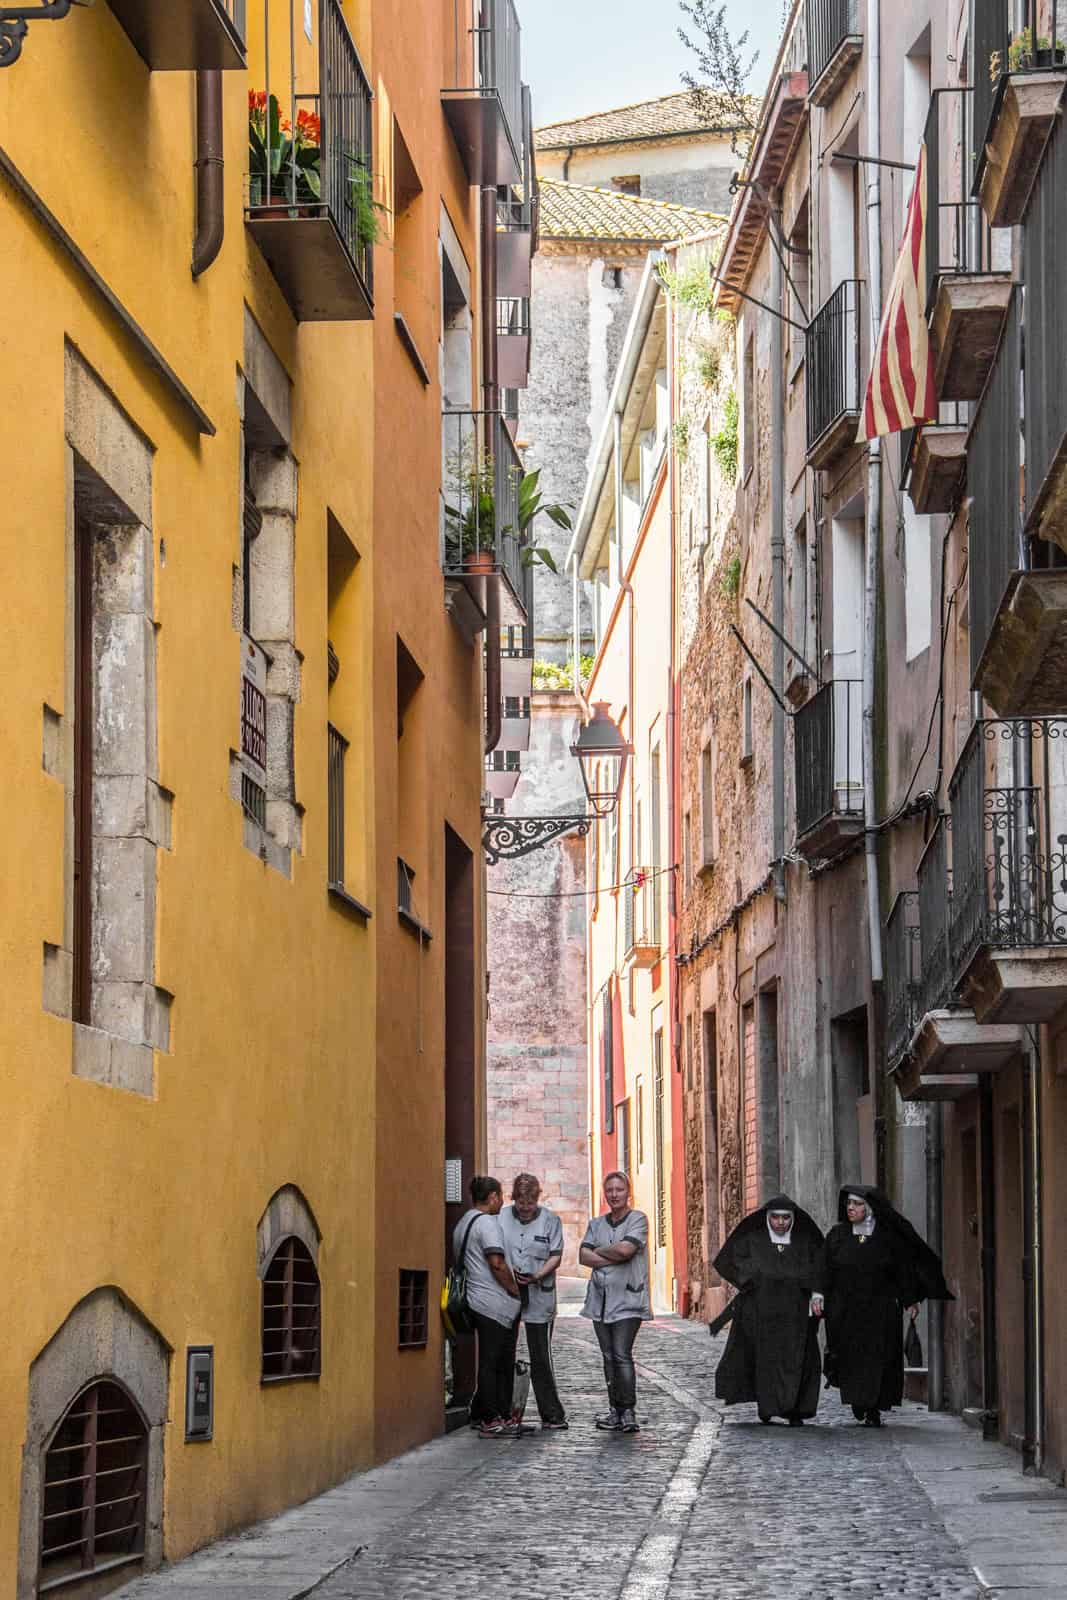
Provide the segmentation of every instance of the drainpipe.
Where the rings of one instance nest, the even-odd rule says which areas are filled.
[[[486,754],[492,752],[498,744],[501,736],[502,726],[500,618],[500,576],[492,575],[486,579],[486,614],[487,618],[485,672],[486,694]]]
[[[771,472],[771,511],[772,613],[775,631],[772,654],[772,676],[775,693],[772,715],[773,819],[773,846],[775,893],[779,901],[785,901],[785,764],[784,663],[783,635],[785,628],[784,603],[785,502],[783,342],[782,322],[778,313],[771,318],[771,415],[772,437]],[[770,307],[776,313],[782,312],[783,271],[780,251],[771,250]]]
[[[562,180],[565,182],[569,181],[569,174],[570,166],[574,153],[574,147],[568,147],[564,159],[562,169]]]
[[[194,279],[199,278],[217,258],[224,239],[223,133],[222,114],[222,75],[219,69],[203,69],[196,72],[197,127],[197,153],[195,165],[197,193],[197,231],[194,239],[191,268]]]
[[[863,679],[863,751],[865,794],[865,856],[872,1007],[883,980],[880,899],[875,827],[878,815],[875,776],[875,722],[877,633],[879,620],[882,499],[882,442],[877,438],[869,442],[866,536]],[[876,343],[882,311],[880,158],[881,151],[880,78],[880,22],[881,0],[869,0],[867,43],[868,142],[873,163],[865,168],[868,182],[868,223],[869,299],[872,350]]]
[[[676,665],[678,622],[678,479],[673,437],[678,394],[676,342],[677,334],[675,299],[667,296],[667,345],[668,401],[667,438],[670,588],[667,657],[667,709],[668,835],[672,868],[682,861],[680,830],[681,749],[680,744],[680,683]],[[675,1134],[672,1141],[671,1190],[672,1247],[674,1256],[675,1310],[684,1317],[690,1314],[685,1158],[684,1081],[682,1075],[681,979],[677,963],[679,899],[679,870],[668,873],[668,929],[667,956],[668,1012],[672,1026],[671,1119]]]
[[[616,535],[616,563],[617,581],[621,591],[625,581],[625,561],[623,551],[623,526],[624,522],[623,501],[622,423],[622,412],[617,408],[613,417],[614,456],[613,458]]]

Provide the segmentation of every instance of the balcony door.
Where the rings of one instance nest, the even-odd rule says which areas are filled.
[[[851,503],[831,524],[832,559],[831,654],[831,676],[835,684],[834,697],[834,786],[844,810],[853,809],[854,791],[862,788],[862,690],[864,635],[864,582],[865,536],[862,501]]]

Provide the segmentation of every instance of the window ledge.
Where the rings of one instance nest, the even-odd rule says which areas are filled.
[[[340,907],[351,912],[365,924],[372,918],[373,914],[372,910],[348,892],[342,884],[336,883],[328,883],[328,894],[331,900]]]
[[[420,354],[414,338],[406,321],[400,312],[394,312],[394,327],[417,374],[425,387],[429,387],[432,380],[428,369]]]
[[[260,1377],[260,1388],[264,1387],[295,1383],[320,1382],[321,1373],[308,1373],[306,1374],[295,1374]]]
[[[432,932],[426,927],[410,912],[398,906],[398,916],[401,926],[405,927],[411,934],[419,939],[420,944],[429,943],[433,937]]]

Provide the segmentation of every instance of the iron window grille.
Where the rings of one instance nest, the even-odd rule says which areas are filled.
[[[926,152],[926,308],[929,316],[937,299],[939,280],[946,275],[988,273],[991,268],[991,232],[981,205],[966,194],[967,181],[956,160],[958,151],[965,146],[965,128],[973,89],[955,87],[933,91],[923,136]]]
[[[397,857],[398,910],[409,915],[413,915],[413,884],[415,872],[402,858]]]
[[[262,1337],[261,1382],[269,1382],[300,1378],[317,1378],[321,1372],[321,1289],[319,1275],[311,1254],[301,1240],[290,1235],[281,1242],[270,1261],[262,1282]]]
[[[328,725],[328,829],[329,841],[328,880],[331,887],[344,889],[345,881],[345,760],[349,744],[333,725]]]
[[[148,1429],[136,1405],[120,1385],[106,1379],[94,1383],[80,1393],[62,1418],[45,1452],[39,1574],[39,1592],[68,1586],[95,1573],[142,1561],[145,1541]]]
[[[1020,338],[1019,295],[1012,298],[1000,348],[973,425],[968,452],[968,490],[970,497],[968,548],[969,623],[972,679],[976,678],[1013,572],[1020,566]],[[1028,355],[1032,358],[1033,340],[1027,339]]]
[[[498,337],[517,336],[528,337],[530,333],[530,302],[528,298],[518,297],[498,297],[496,303],[497,312],[496,329]]]
[[[949,818],[940,815],[917,869],[920,940],[920,971],[917,1009],[919,1017],[947,1007],[953,1000],[953,990],[949,938],[949,929],[952,906],[952,877],[949,864]]]
[[[861,366],[861,281],[849,279],[839,284],[810,322],[806,334],[806,400],[807,444],[809,454],[821,438],[845,416],[859,415],[862,391]]]
[[[398,1327],[398,1349],[425,1348],[428,1342],[428,1273],[424,1270],[399,1269]]]
[[[807,0],[807,25],[809,76],[812,86],[820,79],[845,41],[861,34],[858,0]]]

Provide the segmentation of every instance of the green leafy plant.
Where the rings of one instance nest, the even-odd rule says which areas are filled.
[[[459,470],[460,505],[445,504],[446,544],[463,558],[480,550],[495,551],[498,536],[516,538],[520,544],[522,566],[529,567],[538,564],[555,573],[558,569],[551,551],[547,547],[528,544],[530,529],[536,517],[543,513],[560,528],[569,531],[572,525],[568,509],[562,505],[545,501],[539,487],[540,470],[516,475],[517,513],[515,524],[507,523],[498,529],[494,464],[491,457],[483,457]]]
[[[248,98],[250,199],[251,206],[267,204],[268,196],[272,204],[315,203],[321,199],[321,137],[319,116],[305,110],[297,112],[295,132],[289,119],[281,117],[277,96],[250,89]]]
[[[718,433],[712,436],[712,447],[718,464],[724,478],[729,482],[736,480],[737,475],[739,451],[739,409],[736,391],[731,390],[725,399],[723,413],[723,423]]]
[[[1032,29],[1028,27],[1018,32],[1011,40],[1008,51],[1008,64],[1010,73],[1031,69],[1042,54],[1051,55],[1053,48],[1051,39],[1040,35],[1035,42]],[[994,80],[999,75],[1001,63],[1000,51],[996,51],[991,58],[991,76]],[[1062,60],[1064,49],[1063,41],[1057,39],[1055,48],[1058,57]]]
[[[720,591],[724,598],[730,601],[736,600],[740,588],[741,568],[740,556],[736,555],[730,559],[720,583]]]
[[[705,340],[696,342],[693,349],[692,368],[704,386],[710,389],[718,389],[721,373],[721,355],[715,345]]]
[[[349,185],[349,201],[353,215],[356,238],[360,249],[378,243],[381,233],[381,218],[387,214],[387,207],[373,197],[373,177],[363,162],[356,158],[350,160]]]
[[[666,293],[683,305],[697,311],[710,312],[712,306],[713,286],[706,264],[699,259],[691,259],[679,270],[670,269],[661,263],[657,268],[658,275]]]
[[[573,527],[568,508],[557,503],[545,502],[539,487],[540,468],[532,472],[523,474],[518,485],[518,533],[523,544],[522,561],[525,568],[539,563],[555,574],[558,570],[551,552],[547,547],[529,545],[526,541],[535,518],[543,513],[558,527],[568,532]]]
[[[673,424],[672,431],[673,444],[677,458],[683,464],[688,458],[690,443],[690,419],[686,416],[682,416]]]
[[[573,676],[572,667],[569,662],[565,664],[550,662],[536,658],[533,664],[533,688],[538,691],[547,692],[567,691],[573,689]],[[593,655],[583,653],[579,658],[579,674],[580,682],[583,688],[591,676],[595,659]]]

